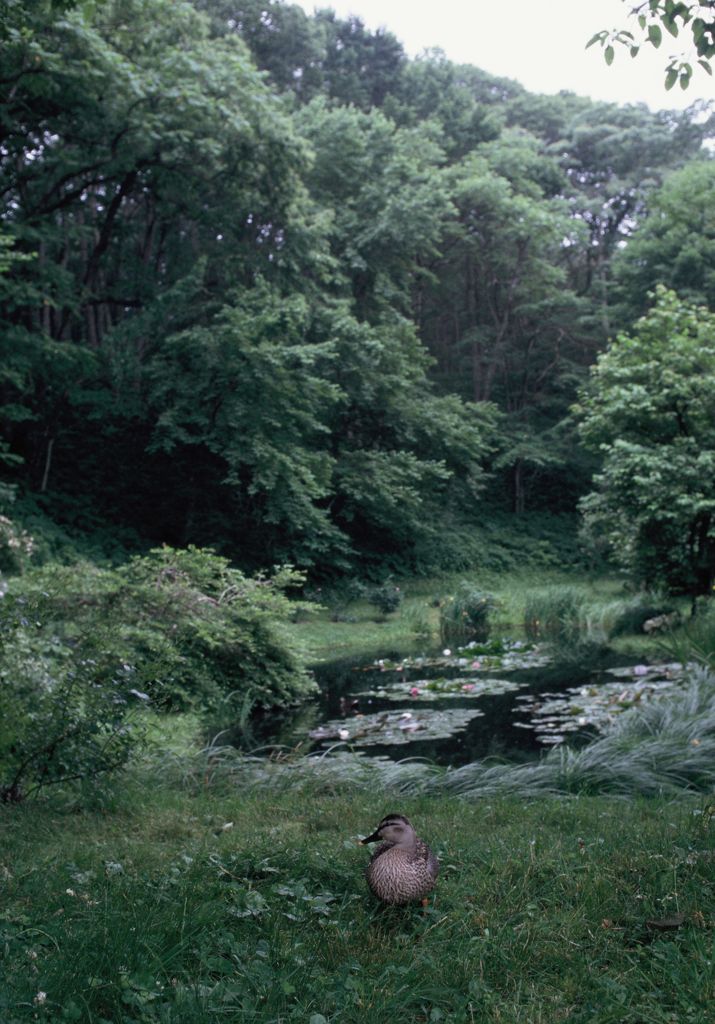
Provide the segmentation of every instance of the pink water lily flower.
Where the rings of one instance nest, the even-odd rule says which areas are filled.
[[[475,669],[480,669],[481,665],[480,661],[476,660],[472,663],[472,668]]]
[[[414,697],[419,696],[420,692],[418,688],[414,686],[409,690],[410,695]]]
[[[465,691],[470,691],[474,690],[475,686],[475,684],[471,683],[467,683],[462,685],[462,690]]]

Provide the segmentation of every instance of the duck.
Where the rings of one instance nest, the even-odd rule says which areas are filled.
[[[418,900],[427,907],[427,896],[434,888],[439,870],[438,859],[427,844],[418,837],[409,819],[401,814],[387,814],[381,821],[373,833],[360,841],[363,846],[381,840],[381,845],[374,851],[366,870],[366,876],[369,888],[376,897],[384,903],[394,905],[404,905]]]

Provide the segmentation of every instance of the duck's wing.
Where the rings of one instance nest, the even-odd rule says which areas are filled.
[[[436,878],[439,871],[439,861],[429,846],[423,840],[418,840],[416,847],[418,857],[426,862],[429,871],[432,877]]]

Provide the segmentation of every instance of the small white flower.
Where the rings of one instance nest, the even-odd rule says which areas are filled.
[[[347,740],[350,735],[349,730],[345,729],[341,729],[338,731],[338,735],[341,740]]]
[[[452,652],[449,648],[445,648],[442,653],[444,657],[450,657]]]
[[[44,991],[38,991],[33,1000],[33,1003],[37,1005],[43,1005],[46,1001],[47,997],[47,993]]]

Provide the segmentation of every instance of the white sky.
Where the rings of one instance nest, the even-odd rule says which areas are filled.
[[[586,43],[597,30],[629,27],[628,13],[636,0],[484,0],[322,0],[296,0],[308,12],[325,7],[334,9],[339,16],[358,15],[371,30],[383,26],[395,34],[411,57],[430,47],[440,47],[453,62],[473,64],[495,75],[516,79],[532,92],[553,93],[565,89],[594,98],[622,103],[647,102],[652,109],[684,107],[699,99],[715,100],[715,80],[697,67],[689,89],[683,92],[678,84],[669,92],[664,91],[664,67],[669,56],[683,53],[689,39],[682,33],[676,40],[665,32],[663,42],[657,51],[648,43],[634,60],[625,49],[618,48],[614,63],[607,68],[599,45],[585,50]]]

